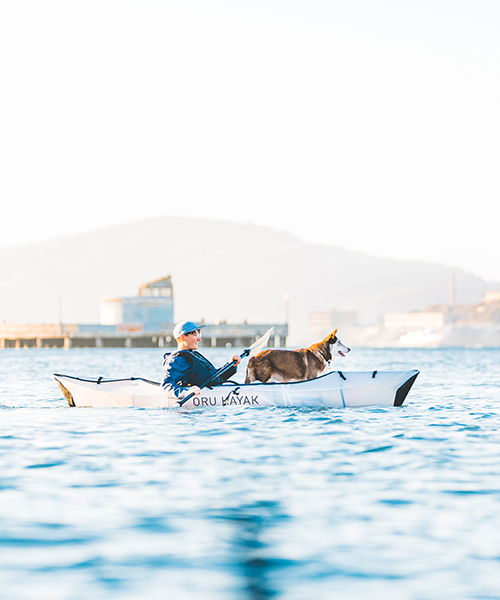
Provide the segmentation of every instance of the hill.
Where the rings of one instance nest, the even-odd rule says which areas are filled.
[[[0,319],[15,322],[57,322],[59,318],[59,301],[61,297],[63,322],[98,323],[101,296],[135,295],[139,284],[172,274],[174,289],[176,320],[187,318],[195,319],[260,322],[283,322],[285,318],[284,294],[289,294],[290,333],[293,341],[299,343],[306,337],[308,311],[330,309],[357,310],[361,324],[375,322],[386,312],[421,310],[429,305],[448,302],[451,273],[455,273],[457,302],[478,303],[485,292],[500,285],[488,283],[469,273],[439,265],[383,259],[330,246],[304,243],[289,233],[253,225],[203,219],[160,217],[115,226],[19,247],[0,248]]]

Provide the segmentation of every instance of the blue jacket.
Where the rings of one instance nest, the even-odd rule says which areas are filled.
[[[182,350],[165,354],[163,365],[164,374],[162,382],[162,386],[169,396],[173,396],[177,399],[182,399],[190,393],[189,386],[195,385],[201,387],[217,370],[213,364],[200,353],[194,350]],[[237,367],[232,367],[222,375],[215,379],[210,385],[219,385],[236,373]]]

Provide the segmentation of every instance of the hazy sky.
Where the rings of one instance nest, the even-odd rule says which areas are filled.
[[[499,241],[500,157],[500,4],[497,0],[181,0],[0,0],[0,191],[3,209],[0,246],[19,244],[157,215],[198,216],[259,224],[290,231],[303,239],[400,259],[416,259],[463,267],[488,279],[500,279]]]

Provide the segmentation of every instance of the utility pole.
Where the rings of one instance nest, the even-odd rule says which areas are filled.
[[[58,310],[59,331],[59,335],[62,335],[63,331],[63,327],[62,308],[62,297],[59,297]]]

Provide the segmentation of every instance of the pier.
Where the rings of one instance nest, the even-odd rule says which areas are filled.
[[[51,348],[69,349],[74,348],[152,348],[156,347],[176,348],[177,344],[172,334],[174,323],[157,330],[145,330],[143,324],[96,325],[92,324],[19,324],[2,322],[0,326],[0,349]],[[216,323],[206,325],[202,332],[203,336],[199,347],[231,347],[242,348],[250,346],[256,339],[264,334],[271,327],[275,327],[269,342],[268,347],[286,347],[288,324],[243,324]]]
[[[173,337],[174,319],[174,298],[172,280],[170,275],[141,285],[136,296],[102,298],[100,324],[70,324],[62,323],[42,324],[0,323],[0,349],[49,348],[60,348],[68,350],[72,348],[177,348],[177,343]],[[273,326],[274,330],[268,344],[269,347],[285,347],[288,334],[288,324],[251,324],[246,322],[239,324],[231,324],[224,321],[217,321],[211,324],[203,322],[204,325],[200,347],[226,347],[247,348]]]

